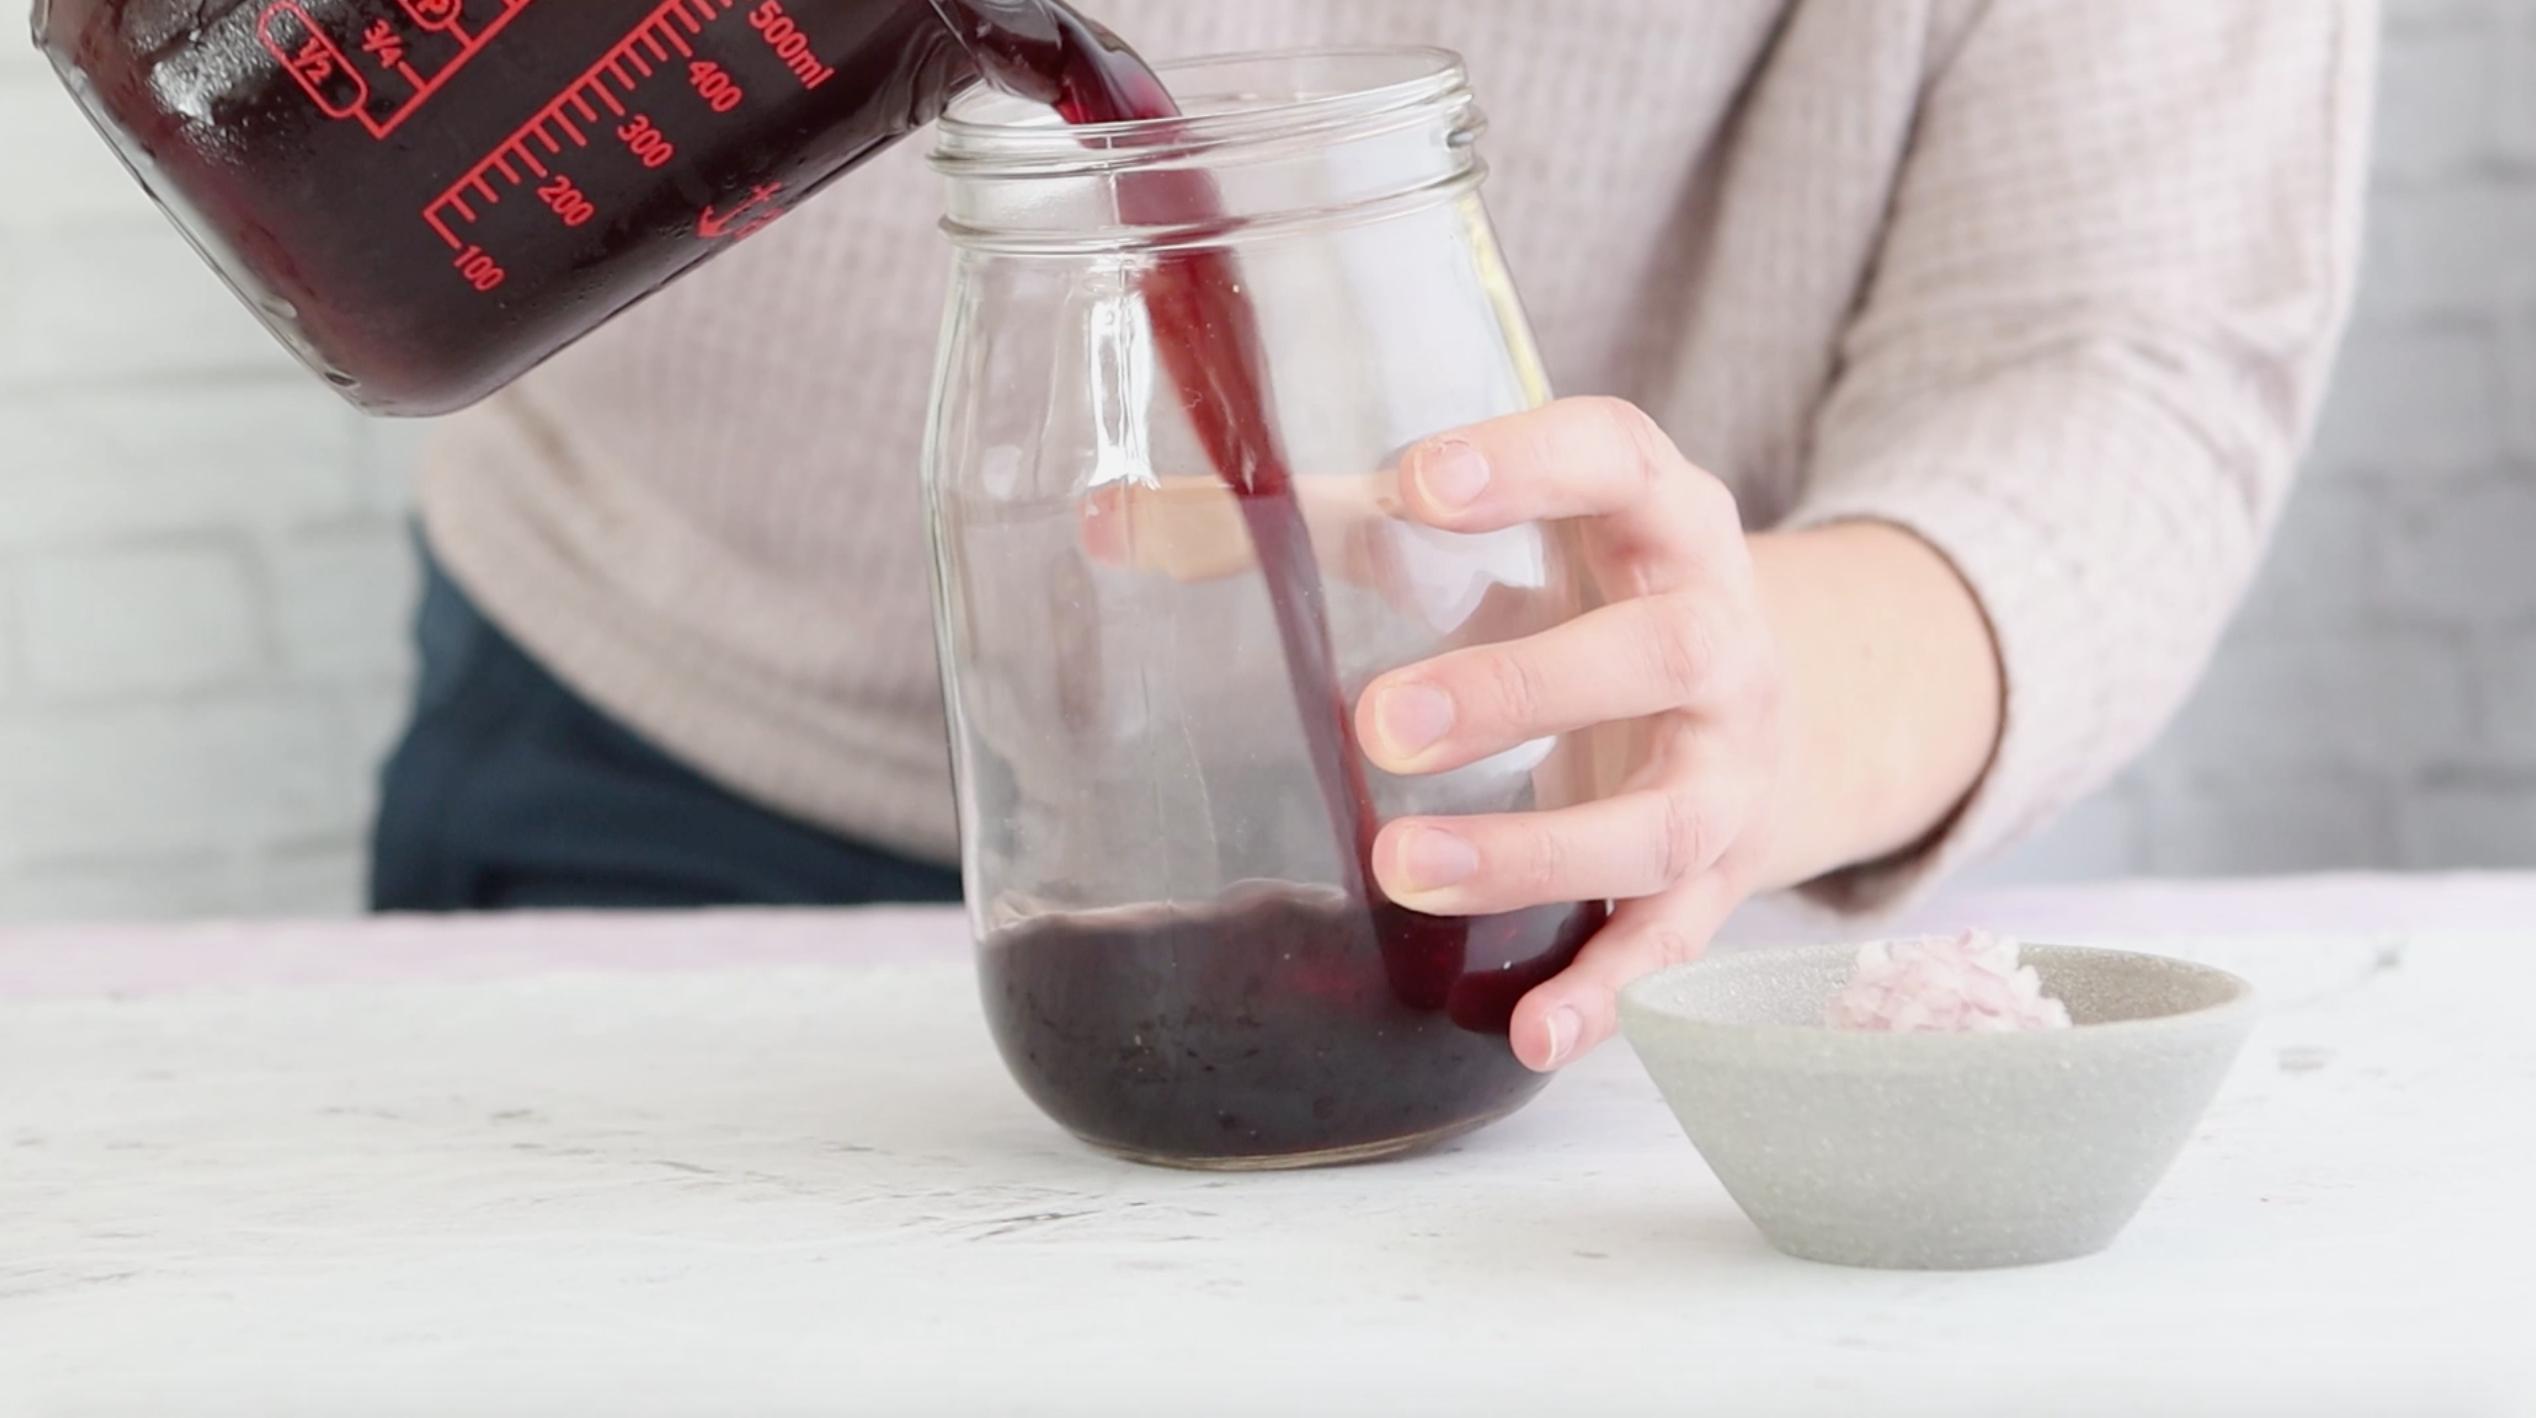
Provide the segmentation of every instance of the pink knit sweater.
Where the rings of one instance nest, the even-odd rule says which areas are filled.
[[[2178,705],[2251,573],[2318,403],[2353,275],[2375,19],[2369,0],[1095,0],[1088,7],[1154,57],[1322,42],[1434,42],[1463,51],[1491,118],[1489,202],[1560,392],[1620,394],[1653,412],[1693,458],[1731,482],[1755,527],[1874,517],[1913,528],[1954,560],[1993,621],[2010,687],[2003,745],[1968,808],[1928,852],[1845,883],[1845,900],[1868,905],[2035,826],[2109,775]],[[930,615],[917,466],[946,251],[933,226],[940,195],[915,140],[442,433],[421,484],[429,541],[490,614],[567,681],[648,737],[742,793],[849,834],[940,857],[955,841]]]

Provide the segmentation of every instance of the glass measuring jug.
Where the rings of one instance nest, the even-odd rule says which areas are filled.
[[[185,233],[285,344],[356,403],[379,413],[430,415],[471,404],[694,265],[748,236],[867,157],[932,119],[952,95],[982,76],[1050,103],[1085,95],[1126,113],[1168,112],[1149,72],[1101,29],[1049,0],[526,0],[35,0],[34,36],[94,122]]]

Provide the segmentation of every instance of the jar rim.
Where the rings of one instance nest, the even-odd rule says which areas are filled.
[[[941,118],[932,163],[947,175],[1075,175],[1178,159],[1215,149],[1353,129],[1468,95],[1468,78],[1461,55],[1444,47],[1420,45],[1330,45],[1204,55],[1157,63],[1154,70],[1187,102],[1234,99],[1237,105],[1171,117],[1070,125],[1033,100],[981,86],[959,96]],[[1226,95],[1203,82],[1210,73],[1221,81],[1247,70],[1300,75],[1272,91],[1250,86]],[[1344,78],[1351,67],[1367,74],[1361,81]],[[1323,75],[1318,85],[1307,83],[1317,68]]]

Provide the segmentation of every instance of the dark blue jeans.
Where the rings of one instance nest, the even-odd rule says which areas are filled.
[[[650,745],[560,684],[487,619],[426,555],[426,585],[416,627],[422,668],[411,725],[383,771],[381,804],[372,843],[371,906],[381,911],[453,911],[541,908],[669,908],[739,905],[841,905],[893,901],[957,901],[958,872],[855,843],[735,796]]]

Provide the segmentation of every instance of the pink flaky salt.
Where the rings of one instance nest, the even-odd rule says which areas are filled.
[[[2072,1023],[2064,1003],[2045,996],[2035,968],[2020,965],[2016,940],[1980,930],[1959,934],[1874,942],[1860,949],[1852,979],[1830,1002],[1826,1023],[1838,1029],[1902,1033],[1961,1033],[2016,1032],[2068,1028]]]

